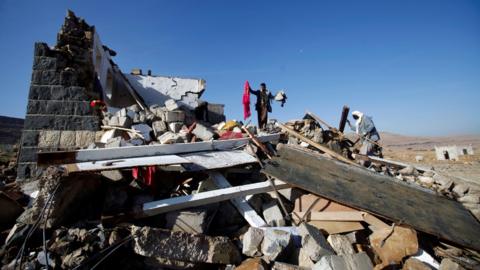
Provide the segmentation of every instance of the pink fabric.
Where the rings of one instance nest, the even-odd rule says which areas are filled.
[[[248,80],[247,82],[246,80],[244,88],[244,92],[242,101],[244,110],[244,119],[246,119],[251,116],[250,105],[250,88]]]

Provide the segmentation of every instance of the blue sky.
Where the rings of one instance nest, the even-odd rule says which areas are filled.
[[[241,97],[245,80],[256,86],[264,81],[272,92],[283,88],[287,91],[288,101],[284,108],[275,103],[271,117],[284,121],[302,117],[306,109],[310,110],[334,125],[338,124],[342,106],[347,103],[353,110],[359,110],[371,115],[379,130],[411,135],[480,134],[480,0],[372,1],[122,1],[34,1],[0,0],[0,74],[1,84],[0,115],[24,117],[26,107],[33,55],[33,43],[40,40],[54,46],[56,36],[68,8],[97,28],[104,43],[119,53],[114,59],[125,73],[134,68],[151,69],[154,74],[204,78],[207,82],[207,90],[202,98],[212,102],[225,104],[227,117],[231,119],[242,119]]]

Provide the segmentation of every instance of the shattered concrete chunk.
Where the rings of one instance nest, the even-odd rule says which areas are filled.
[[[323,256],[312,268],[312,270],[349,270],[345,261],[343,257],[334,255],[326,255],[328,256]]]
[[[101,171],[101,174],[106,178],[113,181],[119,181],[123,179],[123,175],[120,170],[109,170],[107,171]]]
[[[393,232],[392,232],[391,228],[387,228],[375,230],[369,237],[372,248],[382,261],[383,262],[375,267],[385,267],[392,264],[399,264],[403,258],[416,254],[419,250],[419,246],[416,231],[406,226],[401,225],[399,226],[395,226]]]
[[[279,207],[276,202],[277,201],[271,201],[263,206],[263,214],[265,221],[269,226],[276,227],[281,227],[286,225],[285,221],[282,213]]]
[[[373,265],[370,259],[366,253],[364,252],[359,252],[361,253],[353,254],[348,254],[342,255],[346,263],[348,269],[353,270],[369,270],[373,269]]]
[[[266,228],[264,234],[264,238],[261,246],[261,250],[265,258],[269,261],[274,261],[279,258],[282,253],[288,252],[288,248],[289,248],[292,242],[292,238],[290,232],[272,228]]]
[[[179,109],[179,107],[175,100],[171,99],[169,99],[165,101],[165,106],[168,111],[173,111]]]
[[[465,196],[458,198],[457,201],[463,203],[469,203],[476,204],[480,203],[480,196],[476,195],[465,195]]]
[[[210,221],[207,210],[203,209],[189,211],[189,210],[182,211],[178,211],[170,212],[166,214],[166,223],[165,228],[174,231],[180,231],[195,234],[202,234],[206,232],[208,228]]]
[[[180,110],[177,110],[173,111],[165,111],[163,114],[163,120],[168,123],[175,122],[184,122],[185,118],[185,112]]]
[[[168,144],[179,143],[183,142],[183,139],[179,135],[174,133],[170,131],[167,131],[159,137],[156,139],[162,144]]]
[[[303,223],[298,226],[298,232],[302,239],[302,247],[308,255],[312,261],[316,262],[320,260],[320,258],[326,255],[334,255],[333,249],[330,246],[321,232],[315,227],[307,223]]]
[[[441,262],[439,269],[440,270],[465,270],[465,268],[460,265],[452,260],[448,258],[444,258]]]
[[[214,133],[210,131],[207,127],[199,123],[197,123],[193,131],[191,132],[198,138],[204,141],[208,141],[213,139]]]
[[[402,174],[403,175],[417,175],[419,174],[417,170],[416,170],[414,166],[410,165],[408,165],[408,166],[398,171],[398,173]]]
[[[248,256],[252,257],[257,256],[261,256],[260,247],[262,241],[264,237],[264,230],[260,229],[261,228],[250,227],[247,232],[243,235],[243,244],[242,253]]]
[[[304,269],[299,266],[282,262],[274,262],[274,263],[271,269],[274,270],[300,270]]]
[[[355,254],[355,252],[351,243],[348,237],[344,235],[338,234],[332,234],[328,236],[327,240],[328,242],[336,253],[338,255],[351,254]]]
[[[154,135],[157,137],[161,136],[163,134],[167,131],[167,126],[165,122],[161,120],[157,121],[154,121],[152,124],[152,128],[154,132]]]
[[[134,238],[134,252],[142,256],[151,257],[166,258],[176,260],[192,262],[199,262],[223,264],[238,264],[241,260],[241,254],[235,245],[231,242],[229,238],[220,236],[214,237],[198,234],[196,235],[183,232],[174,232],[166,230],[148,227],[131,226],[131,233]]]

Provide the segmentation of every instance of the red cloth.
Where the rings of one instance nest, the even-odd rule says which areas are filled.
[[[246,80],[244,88],[244,92],[242,101],[244,110],[244,119],[246,119],[251,116],[250,105],[250,88],[248,80],[247,82]]]
[[[153,186],[153,180],[155,172],[155,166],[147,166],[149,167],[144,167],[138,168],[140,167],[134,167],[132,170],[132,175],[134,179],[137,179],[141,177],[143,178],[143,182],[148,186]]]

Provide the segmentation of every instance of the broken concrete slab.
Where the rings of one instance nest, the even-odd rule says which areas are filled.
[[[166,221],[165,228],[174,231],[180,231],[193,234],[204,234],[208,229],[211,219],[207,209],[197,209],[193,210],[177,211],[166,213]]]
[[[214,237],[199,234],[195,235],[182,232],[174,232],[162,229],[146,227],[131,226],[131,233],[134,238],[134,252],[142,256],[165,258],[176,260],[192,262],[200,262],[222,264],[238,264],[241,260],[241,254],[235,245],[231,242],[229,238],[220,236]]]
[[[298,232],[301,237],[302,247],[308,255],[312,261],[316,262],[320,260],[321,257],[328,255],[334,255],[333,249],[330,246],[323,235],[318,229],[311,225],[306,223],[301,223],[297,228]]]
[[[192,132],[198,138],[204,141],[208,141],[213,139],[214,133],[210,131],[207,127],[199,123],[198,122]]]
[[[274,262],[273,266],[272,266],[271,270],[304,270],[299,266],[282,262]]]
[[[355,254],[355,252],[351,243],[348,236],[343,235],[339,234],[333,234],[328,236],[327,241],[336,253],[337,255],[354,254]]]
[[[259,228],[251,227],[250,227],[247,232],[243,235],[243,239],[242,243],[243,245],[242,249],[242,253],[248,256],[252,257],[257,256],[261,256],[260,246],[263,240],[264,236],[264,230]]]
[[[263,216],[265,220],[265,221],[269,226],[276,227],[281,227],[286,225],[285,219],[284,218],[282,212],[276,202],[276,201],[273,200],[263,206]]]
[[[169,99],[165,101],[165,106],[168,111],[173,111],[179,109],[179,107],[175,100],[171,99]]]
[[[320,261],[315,264],[312,270],[372,270],[373,266],[371,261],[367,254],[363,252],[355,254],[339,255],[328,255],[321,258]]]
[[[351,254],[341,255],[344,259],[346,263],[348,269],[353,270],[369,270],[373,269],[373,265],[370,259],[366,253],[365,252],[361,252],[356,254]]]
[[[264,237],[261,247],[261,250],[265,259],[269,261],[274,261],[278,258],[283,254],[287,253],[292,243],[292,236],[290,232],[273,228],[265,228]]]
[[[108,179],[114,181],[119,181],[123,180],[123,175],[120,170],[110,170],[106,171],[101,171],[102,176],[103,176]]]

